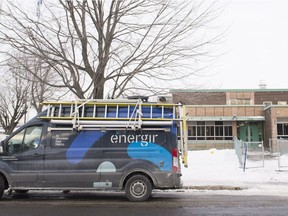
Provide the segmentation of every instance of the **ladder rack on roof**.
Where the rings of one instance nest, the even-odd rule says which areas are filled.
[[[176,120],[177,116],[176,110],[178,105],[174,104],[144,103],[138,100],[87,100],[83,101],[67,102],[44,102],[43,105],[48,107],[46,116],[40,117],[43,118],[49,119],[53,122],[60,124],[72,123],[74,128],[79,130],[85,127],[92,127],[92,125],[104,127],[116,127],[114,126],[138,129],[143,125],[171,125],[173,120]]]
[[[186,112],[182,105],[176,104],[154,103],[143,102],[140,100],[79,100],[72,102],[43,102],[42,104],[47,107],[47,115],[39,117],[43,119],[48,119],[53,123],[60,125],[72,125],[72,129],[80,130],[95,129],[107,129],[111,128],[124,129],[131,129],[133,130],[140,129],[144,126],[155,126],[154,128],[160,127],[165,130],[165,126],[171,126],[174,121],[179,121],[180,133],[180,143],[182,155],[182,159],[185,164],[187,164],[187,135]]]

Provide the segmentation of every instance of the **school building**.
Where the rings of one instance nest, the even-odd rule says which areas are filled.
[[[271,151],[276,152],[277,146],[275,140],[280,139],[288,139],[288,89],[271,89],[261,88],[259,89],[227,89],[195,90],[186,90],[176,89],[170,90],[173,102],[177,103],[181,102],[187,106],[188,134],[188,147],[190,150],[195,149],[205,149],[214,148],[221,149],[234,147],[233,139],[237,138],[240,140],[254,142],[259,141],[263,141],[265,148],[269,150],[269,144]]]

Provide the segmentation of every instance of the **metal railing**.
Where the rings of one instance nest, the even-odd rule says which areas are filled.
[[[243,142],[242,140],[234,139],[234,145],[235,151],[239,161],[240,166],[243,170],[244,171],[248,168],[257,168],[264,167],[264,150],[263,141],[257,142]]]
[[[237,156],[239,163],[240,168],[244,167],[243,166],[244,160],[243,155],[244,157],[243,150],[244,152],[243,145],[243,141],[241,140],[236,139],[238,138],[234,138],[234,146],[235,152]]]
[[[288,170],[288,140],[284,139],[278,139],[277,142],[278,159],[278,169],[281,170]]]

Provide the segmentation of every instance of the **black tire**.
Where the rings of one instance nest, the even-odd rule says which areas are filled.
[[[0,176],[0,199],[3,195],[5,190],[5,182],[2,176]]]
[[[125,193],[127,198],[131,201],[136,202],[140,202],[145,201],[150,198],[152,191],[152,186],[151,182],[146,176],[142,175],[135,175],[128,179],[128,180],[125,186]]]
[[[27,193],[29,190],[15,190],[16,193],[23,194]]]

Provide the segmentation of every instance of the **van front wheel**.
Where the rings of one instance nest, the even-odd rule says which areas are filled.
[[[145,201],[151,196],[152,191],[152,187],[151,182],[146,176],[142,175],[135,175],[128,179],[128,180],[125,186],[125,190],[126,196],[130,201],[138,202]]]
[[[0,199],[4,193],[5,188],[5,184],[4,180],[2,176],[0,176]]]

